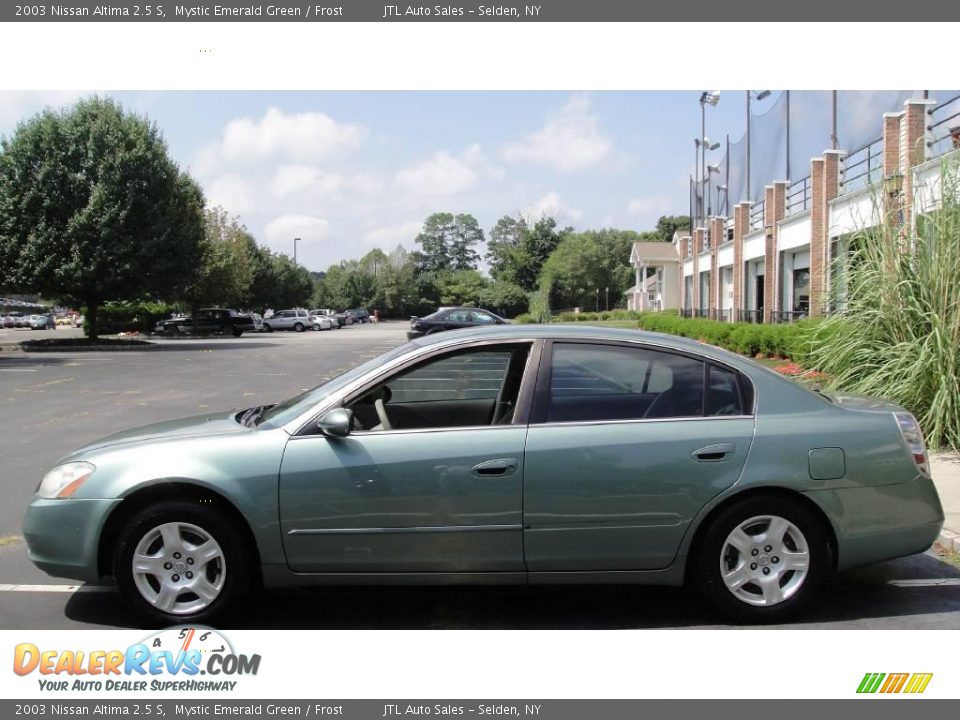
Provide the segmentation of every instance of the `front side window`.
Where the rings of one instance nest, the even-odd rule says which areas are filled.
[[[688,417],[702,416],[704,401],[704,365],[702,361],[684,356],[646,348],[580,344],[555,344],[554,348],[545,411],[540,413],[545,422],[569,422]]]
[[[488,347],[445,354],[404,370],[364,392],[347,405],[354,413],[355,431],[379,431],[511,424],[529,351],[528,345],[511,345],[492,349]]]

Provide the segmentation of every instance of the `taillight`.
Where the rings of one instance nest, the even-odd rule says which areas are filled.
[[[921,473],[929,477],[930,475],[929,466],[923,434],[919,424],[912,414],[905,412],[895,412],[894,415],[903,438],[913,461]]]

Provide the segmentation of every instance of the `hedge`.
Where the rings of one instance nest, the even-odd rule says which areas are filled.
[[[683,318],[674,314],[658,313],[644,313],[638,322],[638,326],[642,329],[697,339],[741,354],[752,356],[760,355],[786,358],[790,358],[802,364],[807,355],[810,335],[816,320],[805,320],[789,324],[767,324],[733,323],[697,318]]]
[[[168,318],[175,311],[173,307],[164,303],[150,302],[140,303],[115,303],[101,306],[98,311],[98,333],[106,335],[126,332],[137,331],[143,334],[152,332],[157,321]],[[88,333],[87,323],[84,322],[84,331]],[[88,312],[84,307],[83,312],[86,317]]]

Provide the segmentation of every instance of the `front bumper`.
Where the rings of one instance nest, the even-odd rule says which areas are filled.
[[[422,337],[427,333],[421,330],[414,330],[412,329],[407,331],[406,335],[408,340],[411,340]]]
[[[39,568],[50,575],[95,583],[99,581],[98,562],[98,547],[101,531],[112,509],[119,503],[119,499],[49,499],[34,498],[27,510],[23,526],[23,534],[28,550],[30,560]]]

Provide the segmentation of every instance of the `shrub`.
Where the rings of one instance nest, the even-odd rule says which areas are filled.
[[[531,314],[527,313],[523,313],[515,317],[513,322],[517,324],[533,324],[539,322]]]
[[[152,331],[157,321],[164,319],[170,316],[174,308],[166,303],[148,302],[135,302],[131,303],[114,303],[105,305],[99,308],[98,317],[98,332],[105,334],[113,334],[134,331],[142,333],[148,333]],[[84,327],[85,333],[87,330],[85,321]],[[84,315],[88,314],[84,307]]]

